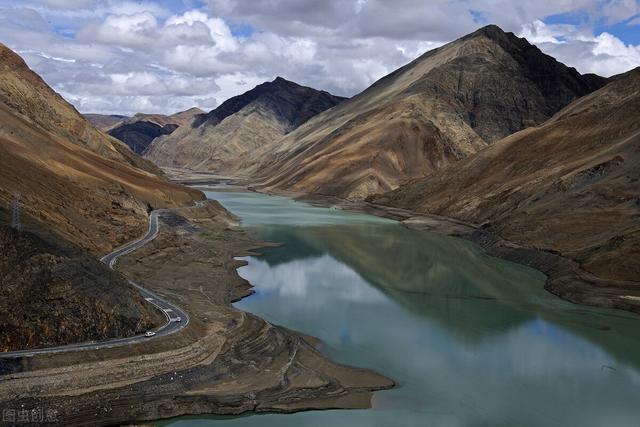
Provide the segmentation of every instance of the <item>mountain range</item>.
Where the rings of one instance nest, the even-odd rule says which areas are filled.
[[[9,49],[0,43],[0,245],[6,256],[0,260],[0,279],[9,297],[0,303],[4,327],[0,339],[6,349],[61,343],[137,333],[160,321],[122,277],[98,263],[97,256],[143,233],[151,209],[188,205],[204,197],[201,192],[166,181],[160,167],[194,170],[242,179],[258,191],[290,194],[312,194],[373,203],[418,214],[433,214],[465,221],[516,244],[562,256],[579,266],[581,281],[563,279],[553,292],[577,301],[603,306],[637,288],[640,260],[640,199],[638,195],[640,126],[640,69],[607,79],[591,74],[584,75],[548,56],[527,41],[492,25],[428,52],[348,100],[277,77],[227,101],[208,113],[195,108],[174,115],[142,114],[127,116],[81,115]],[[25,228],[21,232],[9,226],[17,192],[21,195],[19,206]],[[88,319],[83,330],[71,328],[82,316]]]
[[[185,124],[197,115],[204,114],[204,110],[194,107],[187,110],[170,115],[138,113],[131,117],[116,115],[84,114],[84,116],[95,126],[101,129],[119,140],[123,142],[137,154],[142,154],[155,138],[161,136],[170,134],[180,126]]]
[[[337,107],[317,116],[282,139],[261,151],[263,161],[256,187],[267,190],[286,190],[307,193],[317,193],[349,198],[360,198],[394,189],[405,180],[426,175],[467,157],[513,132],[542,123],[573,100],[605,85],[606,79],[593,75],[582,75],[545,54],[525,40],[492,25],[426,53],[414,61],[378,81],[361,93]]]
[[[593,74],[582,74],[547,55],[526,40],[491,25],[427,53],[385,77],[352,98],[327,107],[279,132],[266,131],[264,115],[254,122],[243,109],[256,92],[271,92],[275,81],[227,102],[221,107],[151,144],[145,155],[159,165],[216,172],[245,179],[255,190],[293,195],[310,194],[369,201],[414,212],[439,215],[467,221],[514,243],[561,256],[578,266],[572,279],[555,280],[555,292],[572,300],[605,306],[637,286],[640,248],[638,184],[638,70],[607,79]],[[283,100],[270,97],[272,113]]]
[[[302,86],[279,77],[273,81],[262,84],[243,94],[229,99],[208,114],[195,116],[190,123],[182,126],[170,135],[156,139],[144,153],[145,157],[159,165],[228,174],[247,173],[262,161],[260,148],[273,144],[318,113],[329,109],[342,102],[344,98],[334,96],[326,92]]]

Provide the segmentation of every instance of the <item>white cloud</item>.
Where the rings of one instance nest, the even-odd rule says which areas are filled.
[[[43,0],[43,3],[48,6],[55,8],[63,9],[76,8],[84,8],[92,6],[95,2],[95,0]]]
[[[595,73],[606,77],[625,72],[640,65],[640,46],[627,45],[614,35],[604,32],[597,36],[581,31],[578,27],[567,25],[547,25],[538,20],[524,26],[520,35],[527,38],[531,42],[535,43],[545,52],[559,60],[576,68],[582,73]]]
[[[397,0],[393,2],[382,0],[207,0],[208,7],[186,9],[183,5],[194,2],[95,0],[23,0],[18,7],[11,0],[0,0],[0,40],[22,53],[29,64],[57,90],[69,97],[81,111],[132,113],[141,110],[148,112],[173,112],[176,108],[198,106],[206,109],[278,75],[306,85],[348,96],[357,93],[379,78],[427,51],[491,22],[527,37],[548,53],[583,72],[595,72],[606,75],[622,72],[640,64],[637,46],[626,45],[610,33],[594,35],[592,29],[597,20],[613,23],[624,22],[639,12],[637,0],[559,0],[551,2],[528,0],[513,2],[509,0]],[[582,13],[587,15],[584,25],[545,25],[544,17],[564,13]],[[240,27],[250,30],[235,36],[231,29]],[[626,25],[640,25],[640,18],[635,18]]]

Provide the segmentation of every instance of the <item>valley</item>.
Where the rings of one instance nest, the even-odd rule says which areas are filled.
[[[639,416],[635,400],[640,376],[640,186],[640,67],[607,77],[575,69],[548,54],[550,42],[563,52],[564,38],[532,31],[515,33],[490,24],[442,42],[419,44],[412,60],[388,69],[353,59],[361,75],[352,82],[342,75],[327,80],[327,70],[345,70],[344,60],[303,68],[307,59],[345,48],[316,25],[308,33],[327,38],[323,47],[295,39],[302,21],[291,19],[282,38],[230,20],[206,19],[206,6],[181,16],[159,17],[142,2],[108,18],[109,30],[84,27],[65,33],[66,43],[77,38],[92,47],[73,60],[0,43],[0,382],[1,415],[49,411],[58,425],[101,426],[140,423],[177,427],[225,424],[234,425],[385,426],[406,425],[633,426]],[[276,54],[286,57],[287,75],[262,69],[261,62]],[[145,48],[129,64],[114,58],[140,49],[128,36],[145,34]],[[399,40],[395,52],[369,52],[370,56],[408,57]],[[113,36],[116,51],[100,51],[102,40]],[[80,71],[84,67],[110,71],[109,77]],[[225,60],[226,78],[211,72]],[[281,47],[270,51],[260,44],[277,40]],[[307,86],[307,82],[326,82],[328,90]],[[349,97],[332,94],[349,84]],[[197,44],[206,39],[215,55]],[[174,65],[188,57],[189,67]],[[109,83],[114,93],[100,93]]]

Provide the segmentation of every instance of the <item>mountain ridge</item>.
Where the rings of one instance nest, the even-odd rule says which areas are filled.
[[[189,123],[182,126],[170,135],[156,139],[143,154],[160,166],[183,167],[224,173],[242,171],[256,165],[260,160],[253,155],[259,147],[277,140],[316,114],[342,102],[344,98],[334,96],[324,91],[319,91],[278,77],[272,81],[261,84],[243,94],[231,98],[209,113],[197,116]]]
[[[460,39],[425,53],[415,60],[379,80],[364,91],[334,109],[321,113],[276,143],[260,149],[266,158],[257,177],[258,189],[327,194],[349,198],[361,198],[397,187],[404,180],[422,176],[468,156],[494,141],[523,128],[540,124],[572,100],[604,85],[607,79],[591,76],[585,77],[544,54],[536,47],[510,33],[505,33],[496,26],[488,26]],[[544,94],[550,92],[554,94],[549,101]],[[523,72],[523,65],[530,68]]]
[[[637,148],[640,141],[640,124],[636,119],[640,114],[640,67],[614,79],[606,86],[569,104],[541,126],[524,130],[505,138],[468,159],[424,178],[415,179],[388,193],[369,198],[377,203],[460,219],[482,225],[486,229],[518,244],[562,254],[578,263],[582,269],[604,282],[593,286],[574,286],[569,282],[558,285],[553,291],[572,300],[596,305],[621,303],[623,295],[639,295],[637,281],[640,276],[640,236],[636,221],[640,214],[640,200],[637,194],[640,159]]]

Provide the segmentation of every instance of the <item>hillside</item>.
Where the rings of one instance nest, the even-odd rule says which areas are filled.
[[[138,333],[162,319],[120,275],[114,274],[98,261],[99,256],[146,232],[149,209],[189,204],[204,197],[200,192],[171,183],[141,167],[150,165],[118,141],[93,128],[74,108],[52,90],[11,51],[2,46],[0,68],[0,169],[0,244],[3,255],[0,260],[0,290],[5,297],[0,315],[0,322],[7,327],[0,335],[0,348],[47,345]],[[20,211],[22,231],[9,228],[15,192],[21,194]]]
[[[592,75],[582,76],[576,70],[565,66],[527,42],[494,26],[488,26],[460,39],[426,53],[411,63],[383,78],[355,97],[335,108],[317,116],[276,143],[264,148],[261,153],[265,158],[258,179],[260,188],[335,195],[348,198],[360,198],[396,188],[404,180],[423,176],[465,158],[499,139],[524,128],[542,123],[573,100],[591,92],[605,84],[605,79]]]
[[[78,145],[86,148],[106,158],[123,162],[155,174],[160,173],[159,169],[151,163],[133,154],[126,145],[119,141],[94,128],[75,108],[54,91],[35,73],[26,64],[22,59],[0,42],[0,102],[15,112],[27,118],[35,124],[57,136]]]
[[[230,99],[208,114],[196,116],[190,123],[182,126],[169,136],[159,138],[145,151],[145,157],[162,166],[178,167],[226,174],[243,173],[260,162],[259,148],[275,142],[315,115],[333,107],[344,100],[328,93],[299,85],[279,77],[272,82],[264,83],[245,93]]]
[[[607,282],[595,293],[610,292],[625,295],[637,288],[640,271],[640,200],[638,193],[640,174],[640,68],[617,78],[601,89],[572,103],[540,127],[525,130],[503,139],[474,156],[446,169],[422,179],[415,180],[394,191],[372,199],[379,203],[457,218],[479,224],[511,241],[531,247],[558,252],[578,262],[582,269]],[[562,295],[568,289],[556,289]],[[570,292],[584,292],[579,289]]]

